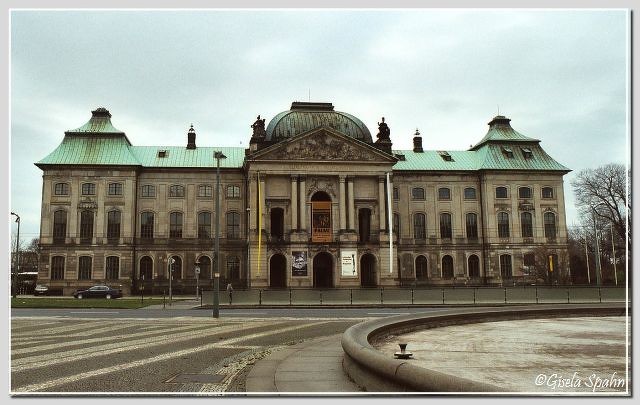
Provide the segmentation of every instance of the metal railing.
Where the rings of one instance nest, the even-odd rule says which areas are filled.
[[[515,287],[449,287],[409,288],[359,288],[311,289],[306,288],[233,290],[232,305],[302,305],[403,305],[480,305],[513,304],[587,303],[624,302],[627,298],[626,287],[607,287],[517,286]],[[213,304],[213,290],[202,290],[202,304]],[[227,291],[220,291],[220,305],[229,305]]]

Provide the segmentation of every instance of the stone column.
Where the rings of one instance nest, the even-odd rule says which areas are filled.
[[[346,193],[345,186],[345,176],[339,176],[339,188],[340,198],[339,202],[340,220],[340,230],[344,230],[346,227],[346,198],[345,191]]]
[[[354,198],[354,194],[353,177],[347,177],[348,187],[348,227],[351,231],[355,229],[354,218],[355,220]]]
[[[385,179],[383,176],[379,176],[378,178],[379,198],[378,202],[379,210],[379,230],[382,231],[386,229],[386,218],[385,187]]]
[[[297,215],[298,198],[297,193],[297,176],[292,175],[291,178],[291,230],[298,230]]]
[[[299,177],[300,187],[299,200],[300,204],[299,208],[300,214],[300,230],[305,231],[307,230],[306,221],[306,177]]]

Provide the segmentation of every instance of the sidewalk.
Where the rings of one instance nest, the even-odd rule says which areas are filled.
[[[343,351],[341,345],[342,334],[332,335],[332,336],[314,339],[282,349],[257,362],[248,374],[246,381],[246,393],[272,392],[289,393],[321,393],[364,392],[358,386],[349,380],[342,368]]]

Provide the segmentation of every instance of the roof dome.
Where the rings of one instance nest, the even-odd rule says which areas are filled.
[[[294,137],[300,134],[319,127],[328,127],[346,135],[364,142],[372,143],[372,137],[367,127],[357,118],[347,113],[335,111],[332,103],[293,102],[290,110],[279,113],[270,121],[266,129],[266,141],[279,141],[285,139]]]

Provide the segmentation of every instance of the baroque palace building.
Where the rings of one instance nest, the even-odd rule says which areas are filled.
[[[476,145],[465,151],[423,151],[421,135],[416,131],[413,150],[393,150],[389,127],[382,117],[375,142],[366,124],[350,114],[336,111],[331,103],[294,102],[290,109],[274,116],[268,124],[258,115],[248,147],[197,147],[195,128],[188,129],[186,146],[136,146],[112,124],[110,112],[98,107],[84,126],[66,132],[60,146],[36,164],[43,172],[39,280],[67,294],[76,289],[99,283],[121,285],[125,293],[136,294],[143,283],[147,292],[162,293],[171,271],[173,292],[193,292],[197,283],[210,288],[217,259],[223,287],[228,281],[238,288],[315,288],[389,286],[526,284],[538,281],[541,265],[558,280],[568,271],[567,236],[562,176],[570,171],[545,153],[539,142],[512,129],[509,119],[499,115],[490,120],[488,132]],[[220,211],[216,213],[216,152],[220,152]],[[216,219],[219,219],[219,258],[214,257]]]

